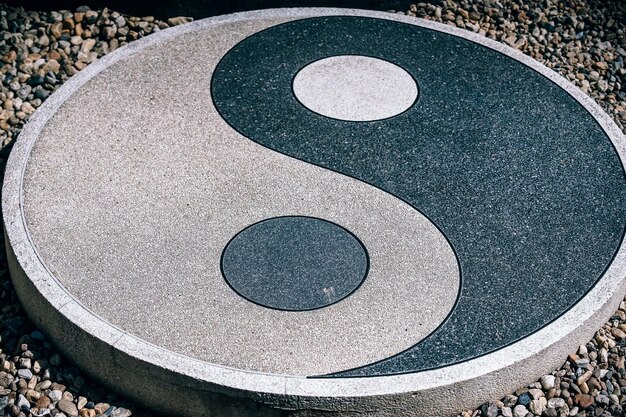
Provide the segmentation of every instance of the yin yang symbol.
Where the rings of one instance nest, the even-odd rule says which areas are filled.
[[[366,194],[383,192],[409,206],[427,227],[413,237],[418,241],[429,235],[440,245],[421,244],[405,252],[405,261],[416,258],[418,251],[428,251],[432,265],[426,269],[444,268],[447,279],[437,278],[438,295],[414,289],[399,302],[418,304],[439,296],[446,314],[437,318],[436,328],[407,348],[377,362],[327,374],[331,377],[387,375],[432,369],[468,360],[512,344],[556,319],[589,290],[611,261],[622,239],[626,214],[623,169],[611,142],[582,107],[543,76],[505,56],[463,40],[415,26],[373,18],[336,16],[304,19],[273,26],[247,37],[223,55],[212,76],[212,98],[221,116],[233,129],[257,144],[308,165],[326,170],[337,177],[367,184]],[[389,286],[396,277],[387,261],[372,256],[372,268],[389,268]],[[298,253],[274,248],[278,264]],[[400,251],[407,248],[407,241],[400,237],[385,243]],[[333,275],[318,258],[312,268],[323,274]],[[375,230],[378,220],[364,215],[358,220]],[[367,208],[373,212],[388,210],[381,200]],[[511,74],[521,74],[532,83],[520,86]],[[562,121],[564,112],[580,122]],[[364,302],[376,303],[376,294],[370,294]],[[358,288],[337,305],[360,293]],[[253,238],[262,242],[262,232]],[[371,277],[363,278],[364,289]]]
[[[44,291],[58,287],[56,302],[43,302],[90,320],[84,351],[90,351],[93,339],[103,340],[107,351],[135,352],[137,343],[149,354],[136,360],[186,364],[170,370],[177,375],[204,367],[206,374],[189,373],[194,381],[205,378],[207,385],[284,394],[286,384],[301,386],[306,395],[319,396],[308,386],[330,386],[323,396],[335,397],[335,385],[362,386],[360,378],[415,373],[472,361],[527,339],[577,307],[588,292],[597,290],[622,243],[626,221],[626,184],[621,160],[603,126],[571,93],[529,65],[489,46],[394,15],[363,11],[261,11],[207,20],[156,34],[102,59],[65,84],[61,95],[48,99],[21,139],[5,189],[12,202],[4,211],[9,238],[33,248],[29,259],[15,246],[17,260],[25,269],[41,264],[40,279],[31,281]],[[364,378],[378,386],[372,393],[388,392],[387,378]],[[57,330],[46,309],[37,320]],[[252,380],[261,374],[277,384],[259,386]],[[122,367],[114,354],[106,366]],[[72,336],[65,344],[70,352],[75,344]]]

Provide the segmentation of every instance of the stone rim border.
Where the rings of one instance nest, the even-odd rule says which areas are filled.
[[[535,70],[559,86],[586,109],[609,137],[623,165],[626,160],[626,139],[618,127],[596,102],[560,75],[521,52],[475,33],[427,20],[392,13],[336,8],[292,8],[243,12],[200,20],[186,25],[170,28],[129,44],[93,63],[65,83],[43,103],[24,128],[12,151],[6,168],[2,200],[2,208],[9,261],[17,261],[17,268],[31,281],[20,285],[32,286],[39,294],[28,294],[36,296],[53,308],[66,323],[77,327],[84,337],[95,339],[102,347],[127,356],[134,362],[156,367],[182,385],[195,381],[210,384],[211,390],[259,400],[265,403],[287,407],[290,402],[306,407],[336,410],[346,409],[346,405],[340,405],[341,399],[359,398],[370,406],[383,405],[382,397],[402,398],[438,415],[443,412],[431,399],[445,396],[449,402],[451,393],[467,389],[469,384],[483,397],[506,392],[518,383],[509,381],[512,374],[518,380],[533,380],[541,372],[562,362],[565,354],[585,337],[590,336],[606,321],[626,291],[626,242],[622,242],[611,263],[597,283],[574,305],[557,319],[523,339],[496,351],[461,363],[426,371],[397,375],[323,379],[312,379],[239,370],[204,362],[172,352],[142,340],[103,320],[75,299],[62,286],[41,260],[30,238],[23,216],[23,176],[31,150],[46,123],[69,96],[104,69],[149,47],[183,34],[236,20],[248,20],[268,18],[296,19],[309,17],[338,15],[372,17],[411,24],[465,39],[501,53]],[[464,394],[449,409],[469,406]],[[417,393],[421,391],[426,393],[421,399]]]

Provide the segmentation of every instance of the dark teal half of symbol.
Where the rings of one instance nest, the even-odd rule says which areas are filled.
[[[543,75],[506,55],[459,37],[403,23],[363,17],[335,16],[300,20],[278,25],[250,36],[230,50],[219,63],[212,78],[212,97],[221,116],[235,129],[253,141],[284,154],[360,180],[400,198],[428,217],[446,236],[458,256],[462,277],[462,288],[455,309],[440,327],[413,347],[378,363],[341,373],[335,376],[369,376],[421,371],[461,362],[495,351],[529,335],[561,316],[592,288],[610,264],[623,239],[626,216],[626,190],[623,167],[613,145],[595,119],[575,99]],[[292,80],[299,70],[313,61],[336,55],[363,55],[387,60],[407,70],[420,84],[420,100],[403,114],[384,120],[369,122],[349,122],[322,117],[301,106],[291,91]],[[416,304],[429,294],[414,294]]]

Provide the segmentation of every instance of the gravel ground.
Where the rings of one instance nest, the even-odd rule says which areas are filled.
[[[622,129],[626,131],[626,1],[495,1],[434,1],[413,5],[404,13],[464,28],[503,42],[522,51],[560,73],[596,100]],[[106,10],[93,11],[83,7],[71,12],[65,11],[42,13],[12,8],[0,4],[0,139],[4,148],[0,152],[0,171],[2,171],[12,143],[17,137],[25,121],[59,85],[93,61],[125,44],[158,30],[188,22],[187,18],[175,17],[162,22],[151,17],[130,17]],[[150,416],[149,412],[125,403],[113,394],[89,379],[53,348],[26,317],[17,299],[8,276],[4,247],[0,247],[0,416],[40,416],[49,415],[61,417],[128,416]],[[563,366],[538,381],[499,400],[484,404],[476,410],[465,410],[459,416],[551,417],[574,416],[626,416],[626,371],[624,365],[626,354],[626,302],[622,302],[615,314],[595,335],[593,339],[566,358]]]

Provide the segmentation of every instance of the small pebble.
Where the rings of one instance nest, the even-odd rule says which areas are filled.
[[[526,416],[529,412],[527,408],[523,405],[520,404],[520,405],[515,406],[513,410],[513,416],[516,417],[526,417]]]
[[[59,390],[52,390],[48,395],[48,396],[52,402],[57,402],[62,399],[62,397],[63,393]]]
[[[77,417],[79,414],[78,410],[75,404],[69,400],[65,399],[60,399],[62,400],[59,400],[56,407],[61,411],[67,415],[69,417]]]
[[[18,377],[28,380],[30,380],[33,376],[31,370],[27,369],[19,369],[17,372]]]
[[[546,375],[542,377],[541,377],[540,381],[541,385],[544,390],[548,391],[553,388],[554,388],[555,381],[555,377],[552,375]]]
[[[595,403],[595,402],[594,398],[590,395],[586,394],[577,394],[575,397],[575,403],[580,407],[584,409],[588,408]]]

